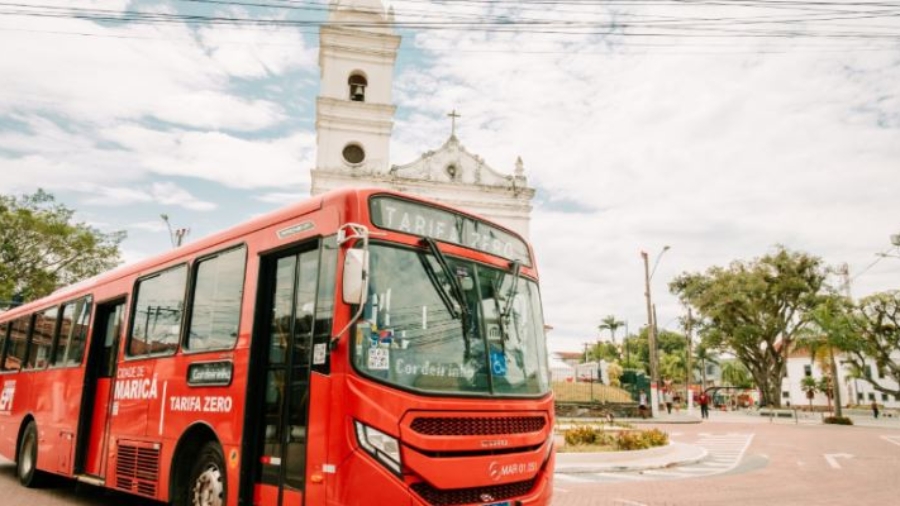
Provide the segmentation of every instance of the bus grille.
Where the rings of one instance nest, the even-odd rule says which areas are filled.
[[[116,488],[128,492],[156,498],[159,469],[160,449],[124,445],[120,443],[118,447],[116,470]]]
[[[536,479],[500,485],[459,489],[440,490],[424,482],[416,483],[411,486],[412,490],[421,497],[429,504],[435,506],[448,506],[477,503],[488,503],[500,501],[527,494],[533,489]]]
[[[421,417],[414,419],[411,425],[412,430],[418,433],[431,436],[473,436],[518,434],[539,432],[545,428],[547,422],[545,418],[540,416],[517,417]]]

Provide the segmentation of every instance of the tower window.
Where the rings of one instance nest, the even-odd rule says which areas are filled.
[[[367,85],[367,81],[365,77],[359,73],[355,73],[350,76],[348,81],[349,89],[349,99],[352,101],[365,102],[365,92]]]
[[[365,150],[358,144],[352,143],[345,146],[342,152],[343,157],[346,162],[350,164],[355,165],[362,163],[365,159]]]

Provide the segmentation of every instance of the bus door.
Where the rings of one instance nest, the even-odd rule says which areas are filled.
[[[105,477],[110,407],[116,367],[118,345],[124,323],[125,300],[97,304],[95,321],[88,358],[79,425],[78,448],[76,455],[76,473],[99,477]]]
[[[260,370],[253,376],[262,381],[256,389],[262,414],[254,431],[257,442],[251,446],[256,454],[254,478],[254,504],[282,505],[303,503],[306,488],[308,421],[314,319],[319,268],[319,250],[316,243],[306,250],[262,259],[261,270],[259,320],[254,339]]]

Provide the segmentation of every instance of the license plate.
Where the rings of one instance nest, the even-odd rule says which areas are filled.
[[[485,504],[484,506],[511,506],[511,503],[507,501],[503,502],[501,502]]]

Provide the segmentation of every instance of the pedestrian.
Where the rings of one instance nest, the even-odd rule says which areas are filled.
[[[873,400],[871,406],[873,413],[875,419],[877,419],[879,415],[879,408],[877,402]]]
[[[709,419],[709,403],[710,399],[706,392],[702,392],[698,397],[698,403],[700,404],[701,412],[701,418],[705,419]]]
[[[667,413],[668,414],[670,415],[672,411],[673,403],[671,392],[667,390],[664,394],[664,402],[666,407]]]
[[[645,392],[641,391],[639,397],[639,413],[642,418],[647,418],[647,397]]]

